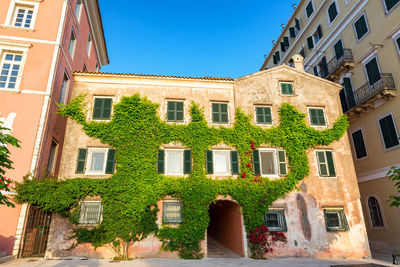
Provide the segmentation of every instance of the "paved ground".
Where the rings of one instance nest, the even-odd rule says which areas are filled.
[[[254,267],[277,266],[281,267],[302,266],[309,266],[313,267],[320,266],[353,266],[362,267],[385,266],[393,266],[385,262],[374,260],[328,260],[296,258],[275,259],[265,260],[255,260],[243,258],[208,258],[200,260],[163,259],[138,259],[130,261],[116,262],[103,259],[94,259],[84,260],[80,259],[62,260],[47,260],[35,258],[25,258],[23,259],[18,259],[1,264],[1,266],[8,267],[20,266],[24,267],[103,267],[108,266],[112,267],[121,266],[146,267],[207,267],[211,266],[220,267],[224,266],[235,267]]]

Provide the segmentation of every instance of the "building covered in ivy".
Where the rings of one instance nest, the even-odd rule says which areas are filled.
[[[34,181],[36,190],[40,190],[40,183],[48,183],[44,198],[29,196],[29,182],[19,192],[20,198],[53,212],[46,257],[80,256],[112,258],[125,250],[129,257],[182,257],[186,258],[226,256],[249,257],[247,232],[264,223],[271,231],[285,232],[288,242],[276,244],[269,256],[332,258],[369,258],[370,253],[356,178],[346,131],[348,121],[342,115],[339,95],[340,85],[304,72],[302,57],[295,55],[293,67],[283,65],[235,79],[210,77],[187,77],[78,72],[74,74],[73,99],[60,110],[68,121],[58,181]]]

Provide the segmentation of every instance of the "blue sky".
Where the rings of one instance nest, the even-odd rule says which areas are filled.
[[[100,0],[100,4],[110,62],[109,66],[104,66],[100,71],[107,72],[187,76],[203,76],[240,77],[258,71],[263,62],[264,56],[272,47],[272,40],[276,40],[282,30],[281,24],[287,22],[293,11],[292,4],[297,4],[299,0],[229,0],[204,0],[200,1],[186,0],[155,0],[151,1],[137,0]]]

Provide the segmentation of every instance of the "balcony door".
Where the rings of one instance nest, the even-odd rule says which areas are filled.
[[[341,39],[339,39],[334,46],[334,50],[336,59],[337,60],[341,59],[343,57],[344,53],[343,43]]]
[[[350,109],[354,107],[356,103],[355,100],[353,88],[352,83],[350,78],[344,76],[342,85],[343,85],[345,96],[347,101],[348,109]]]
[[[378,58],[374,57],[369,62],[365,64],[365,68],[367,75],[370,86],[374,84],[381,79],[381,77],[377,59]]]

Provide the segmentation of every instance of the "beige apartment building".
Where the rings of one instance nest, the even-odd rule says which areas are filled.
[[[388,180],[386,174],[392,165],[400,166],[400,100],[396,95],[400,80],[400,0],[301,0],[266,58],[261,70],[268,69],[281,64],[292,65],[291,58],[297,52],[304,56],[305,70],[309,73],[344,85],[340,95],[343,111],[348,115],[351,124],[348,132],[361,195],[361,202],[364,212],[371,249],[392,253],[400,250],[400,210],[394,207],[390,207],[388,202],[389,196],[397,194],[394,183]]]
[[[240,108],[246,113],[252,115],[251,123],[265,129],[279,125],[279,109],[283,103],[288,103],[306,115],[304,119],[308,127],[319,130],[330,129],[342,112],[339,96],[340,85],[304,72],[302,59],[299,55],[296,69],[283,65],[235,79],[210,77],[186,77],[104,73],[75,72],[72,96],[85,93],[86,120],[104,122],[115,119],[113,109],[123,98],[138,94],[159,105],[157,112],[160,119],[166,123],[188,125],[190,121],[189,107],[192,100],[204,108],[204,115],[209,127],[233,127],[236,108]],[[299,183],[299,188],[274,202],[264,216],[264,223],[273,231],[286,232],[288,242],[275,248],[272,257],[359,258],[370,257],[370,253],[354,166],[352,162],[349,140],[346,135],[327,146],[309,147],[306,152],[310,171],[309,175]],[[59,179],[83,178],[106,179],[116,172],[114,166],[114,148],[86,135],[80,124],[68,118],[59,175]],[[229,256],[249,257],[247,240],[240,203],[228,195],[219,195],[209,207],[210,222],[201,245],[203,256],[213,257],[218,250],[229,251]],[[103,208],[101,197],[80,199],[81,208],[77,225],[71,224],[66,218],[53,214],[46,257],[81,256],[110,258],[115,255],[108,245],[94,249],[87,242],[67,251],[72,242],[69,238],[71,229],[101,224],[109,216]],[[186,163],[191,162],[190,153],[185,153],[191,147],[185,147],[179,142],[160,145],[155,173],[180,178],[190,178],[190,168],[186,169]],[[213,146],[207,152],[207,179],[240,179],[238,162],[234,163],[232,155],[238,155],[235,147],[220,143]],[[286,166],[288,159],[280,156],[279,148],[263,143],[253,153],[253,165],[255,152],[260,157],[260,175],[273,179],[284,179],[289,171]],[[191,203],[182,203],[180,199],[166,197],[158,200],[157,227],[178,227],[186,221],[181,212],[182,205]],[[178,255],[161,249],[161,242],[153,234],[145,239],[131,244],[129,250],[129,257],[175,257]]]

